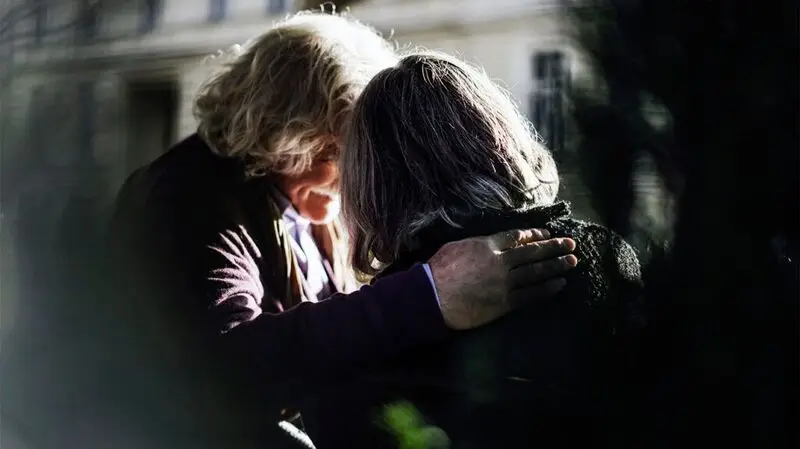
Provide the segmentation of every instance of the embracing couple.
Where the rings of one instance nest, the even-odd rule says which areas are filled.
[[[262,442],[264,447],[283,447],[277,423],[292,431],[302,428],[319,448],[394,447],[405,437],[385,419],[391,404],[408,403],[420,414],[420,425],[439,427],[454,447],[574,447],[584,441],[604,445],[612,436],[608,426],[615,417],[614,391],[624,378],[624,341],[638,318],[639,265],[633,250],[619,237],[600,226],[571,218],[568,205],[557,200],[559,177],[553,159],[507,94],[481,71],[449,55],[426,52],[399,53],[372,29],[346,16],[304,12],[277,24],[204,85],[195,102],[199,131],[129,177],[118,196],[111,228],[125,276],[115,278],[117,288],[131,296],[130,311],[143,324],[140,333],[160,348],[164,376],[174,376],[175,388],[160,392],[162,401],[149,410],[162,426],[185,427],[187,434],[212,427],[221,447],[232,447],[233,440]]]

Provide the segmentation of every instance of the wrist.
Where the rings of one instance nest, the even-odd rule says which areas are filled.
[[[454,267],[446,260],[453,260],[445,254],[440,254],[446,252],[444,247],[432,257],[427,264],[430,270],[433,284],[437,298],[439,308],[443,319],[448,328],[453,329],[459,328],[449,319],[448,307],[452,303],[451,298],[453,297],[452,286],[458,284],[454,282]]]
[[[421,264],[427,275],[434,293],[436,299],[437,305],[441,306],[441,303],[433,274],[429,263]]]
[[[447,332],[451,329],[445,319],[440,301],[439,292],[431,267],[427,264],[417,264],[409,270],[409,273],[413,273],[415,278],[420,272],[424,278],[427,289],[424,295],[422,291],[418,290],[418,296],[409,298],[416,302],[414,307],[417,311],[417,318],[427,322],[426,327],[431,326],[431,331],[440,335]]]

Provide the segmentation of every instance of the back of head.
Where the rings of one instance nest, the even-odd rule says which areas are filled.
[[[373,255],[381,263],[391,263],[402,249],[414,246],[414,234],[438,220],[458,226],[460,218],[473,217],[483,211],[502,211],[552,203],[558,190],[558,176],[552,156],[537,140],[536,133],[507,94],[482,71],[456,58],[442,54],[425,52],[407,55],[395,66],[382,71],[368,84],[353,111],[351,124],[346,134],[341,173],[344,217],[350,226],[354,268],[366,273],[374,273],[371,263]]]
[[[295,175],[306,171],[318,156],[336,147],[344,123],[358,95],[376,73],[396,63],[397,56],[393,46],[372,29],[347,15],[309,11],[290,16],[247,45],[241,53],[203,86],[195,102],[195,115],[199,122],[199,133],[218,154],[245,160],[248,175],[282,174]]]

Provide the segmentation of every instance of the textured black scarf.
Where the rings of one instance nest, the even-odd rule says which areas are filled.
[[[524,210],[518,209],[500,212],[496,211],[485,212],[459,221],[460,228],[451,225],[443,221],[436,222],[418,233],[416,237],[418,243],[417,248],[402,251],[397,259],[378,274],[376,278],[407,269],[416,263],[429,260],[444,244],[471,237],[490,235],[499,232],[520,228],[525,229],[535,227],[541,228],[551,221],[570,216],[571,210],[568,203],[561,201],[550,205],[540,206]]]

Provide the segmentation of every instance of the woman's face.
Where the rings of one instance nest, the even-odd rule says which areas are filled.
[[[315,224],[325,224],[336,218],[340,211],[339,174],[337,162],[334,156],[339,151],[332,151],[323,155],[312,165],[311,169],[300,175],[284,176],[280,181],[281,187],[299,214]]]

